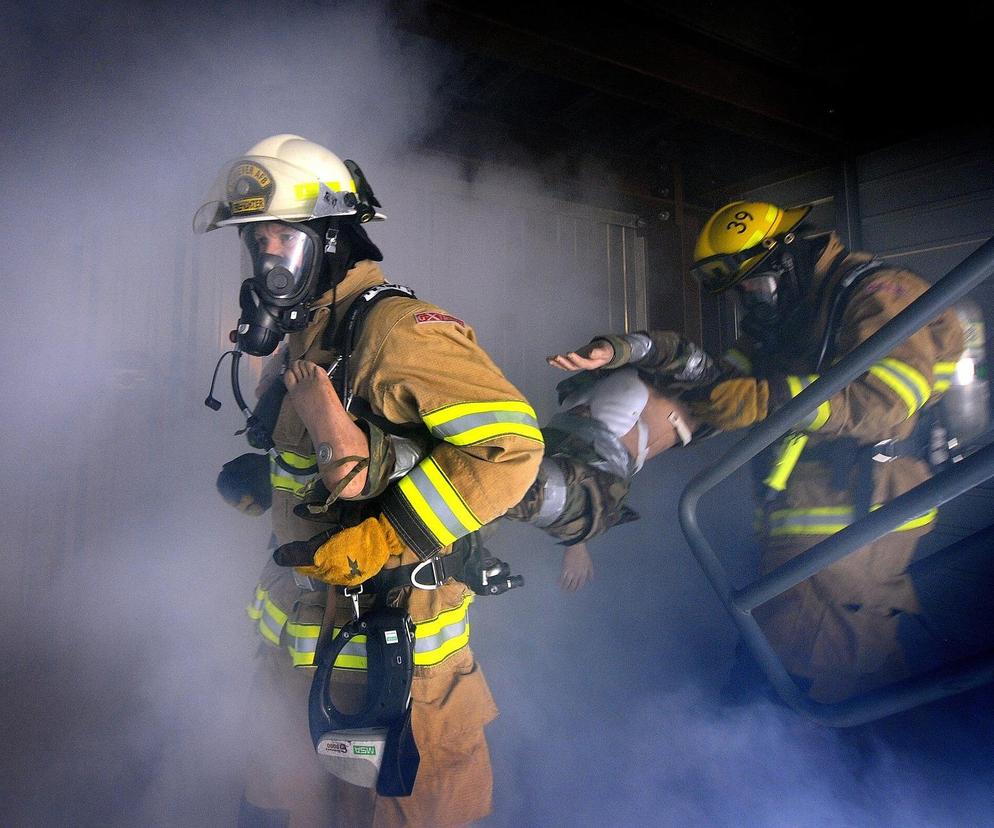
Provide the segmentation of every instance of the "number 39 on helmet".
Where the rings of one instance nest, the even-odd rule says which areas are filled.
[[[692,273],[707,291],[714,293],[721,293],[744,279],[764,261],[780,243],[792,241],[791,235],[811,211],[810,205],[785,209],[771,203],[747,201],[736,201],[722,207],[710,217],[699,235],[695,246]]]

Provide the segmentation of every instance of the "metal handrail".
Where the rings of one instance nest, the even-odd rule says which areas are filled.
[[[858,520],[740,590],[733,589],[729,575],[699,527],[698,510],[701,498],[800,422],[807,420],[822,404],[868,370],[870,366],[994,273],[994,238],[990,239],[908,306],[776,412],[750,430],[718,462],[693,478],[684,490],[679,505],[680,523],[694,556],[774,687],[789,706],[823,724],[840,727],[860,724],[994,680],[994,651],[834,704],[817,703],[801,692],[772,648],[751,612],[755,607],[794,586],[834,562],[860,549],[906,521],[994,476],[994,445],[982,450]]]

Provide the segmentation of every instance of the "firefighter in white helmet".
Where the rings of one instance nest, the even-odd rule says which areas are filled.
[[[452,564],[450,552],[520,499],[535,477],[542,454],[542,440],[532,408],[477,344],[472,329],[460,319],[398,287],[376,302],[384,282],[379,253],[363,226],[385,216],[358,166],[297,135],[268,137],[225,167],[212,195],[194,220],[199,231],[236,225],[248,255],[236,339],[241,351],[268,356],[288,336],[267,370],[260,401],[275,411],[272,433],[255,436],[271,455],[272,507],[276,552],[264,571],[249,611],[268,646],[258,678],[259,732],[243,805],[244,818],[286,819],[293,825],[462,825],[484,817],[491,807],[492,776],[483,728],[498,712],[468,644],[469,573]],[[339,630],[387,603],[404,611],[413,624],[410,726],[421,759],[412,789],[390,797],[327,775],[308,736],[308,698],[319,640],[340,642]],[[368,650],[360,635],[334,661],[335,672],[351,673],[356,688],[365,685]]]

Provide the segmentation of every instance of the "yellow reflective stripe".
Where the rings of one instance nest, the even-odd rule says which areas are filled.
[[[528,403],[520,401],[503,401],[482,403],[457,403],[429,412],[423,416],[423,421],[435,437],[454,445],[469,445],[509,434],[516,434],[540,443],[544,442],[534,410]]]
[[[853,522],[853,511],[851,507],[814,507],[803,509],[774,510],[770,515],[770,536],[811,535],[830,535],[842,530]],[[934,508],[927,512],[902,524],[891,531],[908,531],[927,525],[937,518],[938,510]],[[882,504],[873,504],[870,511],[881,508]]]
[[[279,647],[281,633],[288,616],[267,596],[265,600],[261,617],[258,624],[258,629],[263,638]]]
[[[794,469],[809,438],[807,434],[795,433],[786,437],[781,444],[779,453],[768,475],[764,481],[765,485],[776,491],[783,491],[786,487],[787,482]]]
[[[270,484],[272,488],[289,492],[299,497],[303,497],[303,490],[318,477],[318,473],[311,473],[295,475],[280,467],[274,458],[270,457]],[[315,465],[316,459],[315,455],[307,456],[286,451],[280,453],[280,457],[288,464],[296,468],[307,468]]]
[[[366,635],[356,635],[343,646],[333,665],[334,669],[366,670],[368,666],[368,659],[366,653],[366,647],[368,639]],[[332,638],[337,638],[341,631],[341,627],[333,627]]]
[[[423,415],[422,419],[426,426],[432,428],[454,419],[467,415],[491,412],[510,411],[528,414],[535,417],[534,409],[527,403],[522,401],[503,401],[501,402],[479,403],[460,403],[441,407]]]
[[[931,510],[896,527],[893,531],[905,531],[921,527],[935,520],[938,515],[938,508],[932,508]],[[874,504],[870,507],[870,511],[874,511],[881,508],[882,504]]]
[[[262,616],[263,606],[268,593],[257,585],[253,603],[246,607],[246,611],[250,619],[257,622]]]
[[[287,464],[297,468],[308,468],[316,464],[317,459],[315,455],[303,455],[288,451],[281,451],[280,456]]]
[[[500,402],[460,403],[444,406],[426,413],[422,417],[423,422],[428,428],[433,429],[451,421],[462,417],[481,414],[511,412],[527,415],[537,420],[535,412],[531,405],[523,401],[498,401]]]
[[[752,374],[752,362],[744,353],[735,348],[731,348],[723,354],[723,359],[744,374]]]
[[[446,442],[459,446],[469,445],[509,434],[514,434],[534,440],[540,443],[545,443],[538,427],[525,424],[502,422],[470,429],[460,434],[444,438]]]
[[[897,394],[908,407],[909,417],[915,413],[931,396],[931,390],[925,377],[919,372],[908,364],[892,358],[886,358],[870,367],[869,373],[877,378]]]
[[[316,199],[320,190],[320,186],[319,182],[304,182],[294,185],[294,195],[296,200],[301,201],[309,199]],[[341,182],[336,180],[332,180],[323,182],[328,189],[335,193],[344,191],[356,192],[356,188],[355,184],[352,180],[348,180],[347,187],[343,188]]]
[[[476,531],[481,528],[483,524],[471,511],[436,461],[430,457],[420,464],[423,470],[438,492],[463,526],[470,532]]]
[[[955,375],[956,367],[956,362],[941,361],[934,364],[933,369],[933,384],[932,389],[933,393],[942,393],[949,389],[952,377]]]
[[[287,648],[292,658],[292,662],[295,667],[313,665],[317,643],[322,625],[315,624],[287,623],[286,627],[287,639]]]
[[[459,538],[482,527],[481,523],[471,511],[433,458],[427,457],[398,482],[398,490],[427,528],[442,545],[447,545]]]
[[[821,403],[809,422],[800,426],[805,431],[814,431],[822,428],[831,416],[831,409],[829,399]],[[809,375],[805,378],[789,375],[786,378],[791,398],[798,396],[804,389],[818,379],[819,375]]]
[[[470,633],[470,626],[468,618],[468,608],[475,596],[471,594],[463,598],[460,606],[444,611],[434,618],[426,621],[417,623],[415,627],[415,643],[414,664],[421,666],[429,666],[436,665],[455,652],[468,644]]]

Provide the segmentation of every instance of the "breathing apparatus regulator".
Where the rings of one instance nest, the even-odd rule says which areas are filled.
[[[241,311],[236,330],[229,335],[235,347],[219,357],[205,405],[217,411],[222,405],[212,394],[220,364],[227,355],[232,356],[231,383],[234,399],[246,418],[249,443],[279,460],[261,418],[246,404],[238,382],[241,355],[270,356],[287,334],[305,329],[311,321],[317,295],[338,283],[355,260],[367,258],[381,261],[382,257],[361,226],[367,222],[386,218],[364,174],[355,162],[342,159],[323,147],[296,135],[282,134],[265,139],[226,165],[194,218],[194,232],[206,233],[225,226],[237,226],[243,247],[244,278],[238,295]],[[285,389],[275,388],[277,410]]]

